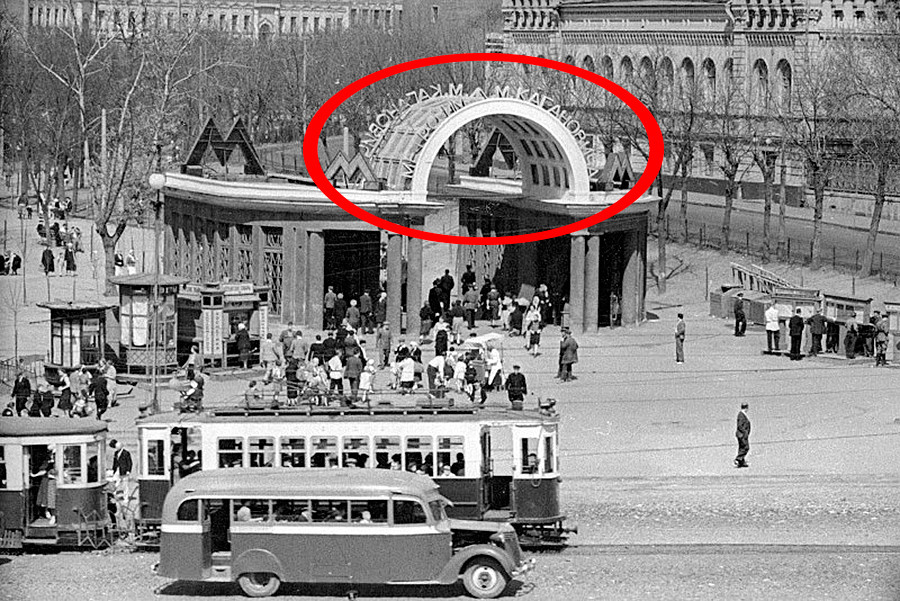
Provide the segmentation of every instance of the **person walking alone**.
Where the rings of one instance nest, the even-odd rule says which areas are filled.
[[[790,359],[796,361],[801,359],[801,345],[804,326],[804,321],[801,315],[801,309],[797,308],[794,315],[790,319],[788,326],[791,341],[790,354]]]
[[[745,335],[746,327],[746,317],[744,307],[743,293],[741,292],[736,295],[734,301],[733,310],[735,322],[734,336],[740,337]]]
[[[676,364],[684,364],[684,343],[686,330],[686,326],[683,313],[679,313],[675,328],[675,352]]]
[[[875,330],[875,355],[876,359],[875,366],[888,366],[886,357],[889,335],[889,323],[887,317],[881,315],[879,311],[875,311],[876,318],[874,322]]]
[[[746,461],[746,457],[750,449],[749,439],[751,430],[751,423],[747,415],[749,405],[746,403],[742,403],[741,408],[737,416],[736,435],[738,446],[738,452],[734,462],[736,468],[745,468],[750,466]]]
[[[560,344],[559,367],[558,378],[563,382],[567,382],[576,379],[572,373],[573,365],[578,362],[578,357],[577,353],[578,345],[576,340],[571,335],[569,328],[564,328],[562,332],[563,337]]]
[[[780,327],[779,318],[780,314],[775,302],[773,300],[765,312],[765,326],[767,338],[767,347],[769,353],[776,352],[780,352]]]

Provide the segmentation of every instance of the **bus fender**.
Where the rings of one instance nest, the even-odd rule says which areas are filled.
[[[458,580],[466,565],[472,558],[485,557],[494,559],[511,578],[516,568],[511,557],[504,549],[488,544],[479,544],[466,547],[451,557],[439,575],[438,580],[441,584],[453,584]]]
[[[269,551],[261,549],[250,549],[240,554],[233,563],[232,574],[235,579],[244,574],[255,573],[270,573],[276,575],[280,580],[284,580],[285,575],[281,562]]]

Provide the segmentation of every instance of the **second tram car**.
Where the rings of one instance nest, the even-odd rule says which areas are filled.
[[[0,422],[0,531],[3,548],[17,548],[25,546],[95,547],[109,542],[111,522],[108,512],[104,460],[108,424],[98,420],[50,419],[23,417],[4,417]]]
[[[518,411],[489,408],[449,409],[384,407],[365,409],[316,407],[311,409],[266,410],[221,409],[199,414],[158,414],[138,420],[140,455],[139,487],[141,503],[139,527],[146,530],[158,526],[166,493],[179,478],[198,470],[266,467],[391,469],[416,472],[430,476],[454,505],[447,510],[450,517],[508,522],[515,527],[524,546],[558,546],[564,544],[568,531],[559,503],[558,415],[547,411]]]

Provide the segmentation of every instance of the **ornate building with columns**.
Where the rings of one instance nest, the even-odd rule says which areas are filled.
[[[729,78],[745,87],[746,95],[759,108],[763,102],[784,103],[791,97],[791,92],[816,50],[834,38],[886,18],[887,9],[898,7],[896,0],[503,0],[504,30],[496,46],[503,51],[551,58],[584,67],[626,86],[651,64],[658,67],[665,77],[676,80],[690,79],[706,93],[713,93]],[[836,211],[851,213],[871,213],[874,174],[856,163],[837,170],[828,187],[829,205]],[[692,191],[722,195],[723,183],[712,152],[719,152],[712,144],[699,144],[693,153],[689,187]],[[805,201],[805,176],[801,162],[789,156],[785,157],[786,202],[796,205]],[[745,198],[761,198],[763,193],[760,173],[748,160],[740,190]],[[889,204],[884,218],[900,219],[900,203]],[[765,148],[772,156],[781,155],[777,140],[772,148]],[[894,182],[894,194],[900,192],[900,182]]]

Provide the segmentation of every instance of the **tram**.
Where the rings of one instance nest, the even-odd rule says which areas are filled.
[[[141,503],[138,527],[144,531],[159,527],[165,495],[179,478],[195,470],[273,467],[387,469],[411,471],[430,476],[453,505],[447,510],[451,518],[509,522],[516,530],[524,546],[561,547],[571,529],[566,527],[559,500],[558,415],[547,406],[540,410],[509,410],[490,408],[373,407],[364,409],[328,407],[268,410],[221,409],[195,414],[158,413],[138,420],[140,464],[139,489]]]
[[[107,502],[104,457],[108,429],[106,422],[84,419],[57,419],[22,417],[4,417],[0,424],[0,547],[15,548],[43,546],[70,547],[96,547],[109,542],[111,525]],[[41,484],[48,469],[55,473],[55,508],[48,512],[41,502]]]

